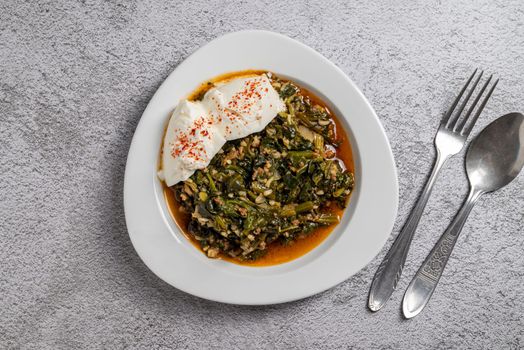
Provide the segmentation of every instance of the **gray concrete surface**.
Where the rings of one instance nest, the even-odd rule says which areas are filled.
[[[467,184],[463,168],[463,153],[449,163],[438,182],[419,230],[400,287],[384,310],[372,315],[365,307],[370,282],[384,250],[370,265],[341,285],[306,300],[268,307],[242,307],[218,304],[193,297],[164,284],[146,268],[134,251],[127,234],[122,203],[123,176],[128,147],[141,114],[156,88],[181,61],[203,44],[229,31],[254,28],[278,31],[311,46],[343,69],[362,89],[378,113],[390,139],[398,167],[400,183],[400,209],[394,233],[399,230],[427,176],[434,154],[431,141],[441,114],[464,79],[476,65],[498,74],[502,81],[474,132],[504,112],[524,110],[524,6],[521,1],[392,1],[376,2],[226,1],[194,2],[142,1],[1,1],[0,8],[0,349],[142,348],[221,349],[419,349],[428,348],[513,349],[524,348],[524,175],[496,194],[487,196],[476,206],[462,234],[437,292],[427,309],[415,320],[402,320],[399,304],[411,276],[464,199]]]

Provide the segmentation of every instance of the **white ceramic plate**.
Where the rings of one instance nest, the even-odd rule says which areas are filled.
[[[126,165],[124,192],[124,202],[127,227],[134,247],[145,264],[162,280],[181,290],[203,298],[226,303],[254,305],[280,303],[300,299],[323,291],[349,278],[370,262],[383,246],[391,231],[397,211],[398,199],[398,184],[393,157],[386,135],[373,109],[354,83],[337,67],[313,49],[282,35],[265,31],[242,31],[229,34],[212,41],[190,56],[171,73],[155,94],[144,112],[133,138]],[[339,117],[349,136],[353,149],[355,164],[356,187],[341,222],[323,243],[302,257],[284,264],[267,267],[254,267],[242,266],[219,260],[208,259],[185,238],[171,218],[164,200],[161,183],[156,177],[158,154],[164,127],[175,105],[206,80],[224,73],[248,69],[267,70],[291,79],[308,88],[326,101]]]

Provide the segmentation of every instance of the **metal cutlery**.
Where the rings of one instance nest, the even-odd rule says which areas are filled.
[[[492,80],[492,76],[486,81],[465,114],[463,115],[466,106],[474,92],[483,74],[476,69],[471,75],[441,122],[434,141],[437,155],[432,172],[420,196],[401,231],[380,265],[374,277],[369,294],[368,307],[373,311],[377,311],[383,307],[395,289],[401,275],[413,236],[415,232],[439,172],[450,157],[460,152],[467,138],[495,88],[499,80],[493,84],[479,106],[475,114],[472,113]],[[466,92],[465,97],[459,107],[460,101]]]
[[[404,296],[403,303],[403,313],[407,319],[415,316],[422,311],[431,297],[441,276],[464,224],[475,203],[485,193],[496,191],[511,182],[519,173],[524,165],[524,116],[519,113],[510,113],[499,118],[486,127],[473,141],[467,152],[466,161],[466,169],[470,185],[470,193],[455,218],[441,237],[411,282]]]

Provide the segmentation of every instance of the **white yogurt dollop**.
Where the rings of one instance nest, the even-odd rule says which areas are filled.
[[[170,119],[163,144],[162,168],[159,173],[159,177],[169,186],[188,179],[197,169],[205,168],[228,140],[238,139],[263,130],[278,113],[285,110],[285,104],[280,98],[277,92],[271,85],[269,78],[265,74],[251,77],[232,79],[209,90],[201,101],[181,101],[175,109]]]

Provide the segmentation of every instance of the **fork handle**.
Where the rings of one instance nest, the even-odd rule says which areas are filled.
[[[396,287],[402,272],[410,246],[412,239],[432,190],[435,181],[441,169],[449,157],[449,155],[443,155],[437,151],[437,157],[431,174],[422,192],[410,214],[404,226],[398,235],[395,241],[381,263],[373,279],[369,295],[368,306],[371,311],[377,311],[381,309],[389,299]]]
[[[409,285],[404,296],[403,303],[403,313],[406,318],[411,318],[419,314],[426,305],[434,291],[442,274],[464,224],[474,205],[483,192],[473,189],[471,189],[468,197],[452,222],[438,241],[422,265]]]

